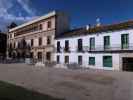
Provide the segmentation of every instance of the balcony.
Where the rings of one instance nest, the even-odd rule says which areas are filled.
[[[70,53],[70,47],[65,47],[64,50],[65,53]]]
[[[31,49],[41,49],[52,48],[55,46],[53,45],[39,45],[41,46],[37,45],[39,46],[31,46]]]
[[[59,48],[56,48],[56,52],[59,53],[61,53],[61,47],[57,47]]]
[[[59,47],[57,48],[56,49],[56,53],[70,53],[71,51],[70,52],[70,47],[64,48],[66,47]]]
[[[84,50],[82,46],[78,47],[75,48],[77,48],[77,52],[82,52],[80,53],[84,52]]]
[[[115,44],[111,46],[108,46],[98,45],[94,47],[84,46],[81,48],[76,47],[74,48],[70,48],[70,47],[66,49],[64,48],[66,47],[61,47],[57,49],[57,47],[55,52],[58,53],[70,53],[75,52],[80,53],[84,53],[88,52],[89,53],[90,52],[91,53],[95,52],[94,53],[102,52],[100,53],[104,52],[102,53],[106,52],[104,53],[109,52],[109,53],[114,52],[119,53],[123,52],[121,53],[126,52],[133,52],[133,44],[123,45],[123,46],[119,44]]]
[[[108,46],[98,45],[92,48],[91,48],[88,46],[84,46],[83,49],[85,52],[128,52],[126,51],[131,52],[133,52],[133,44],[129,44],[125,46],[123,46],[119,44],[114,44],[116,45]]]

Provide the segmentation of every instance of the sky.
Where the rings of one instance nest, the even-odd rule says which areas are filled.
[[[106,24],[110,24],[122,22],[122,21],[133,20],[133,0],[0,0],[0,29],[4,31],[6,30],[6,26],[10,24],[12,22],[16,22],[17,24],[21,24],[25,22],[29,21],[33,19],[46,14],[54,10],[57,10],[65,12],[69,15],[71,24],[71,28],[75,28],[82,27],[89,24],[94,25],[96,24],[96,19],[99,18],[100,18],[100,20],[101,24],[105,25]]]

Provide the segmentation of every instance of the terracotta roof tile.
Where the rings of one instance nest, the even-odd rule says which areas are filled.
[[[133,28],[133,20],[129,21],[128,21],[116,24],[106,25],[102,25],[98,27],[94,26],[96,27],[92,27],[88,30],[86,30],[85,26],[84,28],[80,28],[69,31],[61,34],[61,35],[55,37],[58,38],[63,38],[77,36],[85,35],[90,34],[100,33],[103,32],[114,31],[126,29]]]

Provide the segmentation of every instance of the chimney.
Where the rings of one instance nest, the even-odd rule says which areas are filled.
[[[101,25],[100,18],[97,18],[96,21],[96,27],[102,26]]]

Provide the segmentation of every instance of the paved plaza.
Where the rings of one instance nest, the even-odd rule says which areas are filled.
[[[117,72],[98,70],[84,70],[86,69],[74,70],[62,69],[52,68],[38,67],[22,64],[1,64],[0,67],[0,80],[21,86],[26,88],[32,90],[48,95],[59,98],[63,98],[66,100],[133,100],[133,73],[129,72]]]

